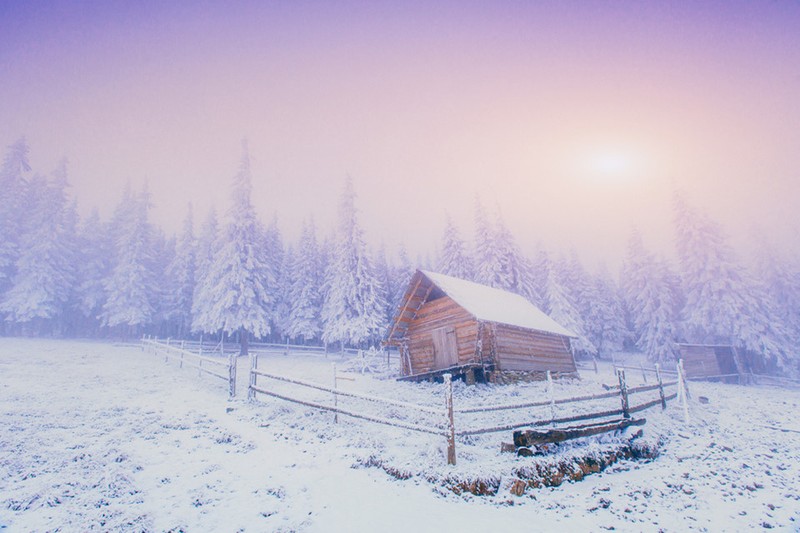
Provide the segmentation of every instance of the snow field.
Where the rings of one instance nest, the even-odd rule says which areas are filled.
[[[444,465],[445,438],[341,418],[338,425],[332,424],[333,415],[261,396],[254,405],[245,401],[248,361],[239,359],[237,400],[227,400],[227,384],[130,347],[116,347],[104,343],[0,339],[0,524],[14,531],[373,531],[377,526],[386,531],[495,531],[501,528],[648,531],[734,531],[770,527],[794,532],[800,522],[800,433],[796,419],[800,391],[692,382],[691,423],[683,424],[681,411],[674,403],[663,414],[659,408],[644,411],[646,439],[662,439],[662,456],[650,462],[623,461],[578,483],[531,491],[518,498],[503,490],[495,497],[456,496],[440,486],[428,483],[420,473],[460,476],[500,476],[528,460],[498,453],[500,440],[510,441],[511,432],[457,440],[458,466]],[[442,385],[404,383],[349,373],[356,381],[340,381],[339,388],[444,408]],[[457,381],[454,388],[455,407],[534,400],[545,394],[545,384],[467,387]],[[267,372],[332,384],[331,361],[320,357],[263,355],[258,366]],[[597,376],[584,370],[581,382],[555,382],[556,398],[601,391],[600,382],[613,383],[609,374]],[[356,466],[372,455],[415,475],[406,481],[395,480],[379,469]],[[330,394],[259,379],[261,384],[309,399],[330,402]],[[340,405],[367,411],[369,402],[340,398]],[[420,422],[428,416],[396,409],[393,415]],[[601,447],[605,441],[585,439],[584,448]],[[456,429],[468,422],[457,415]],[[549,416],[546,408],[530,417]],[[628,374],[629,385],[636,386],[635,375]]]

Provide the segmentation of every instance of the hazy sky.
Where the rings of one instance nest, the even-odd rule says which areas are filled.
[[[153,221],[175,232],[190,200],[199,219],[213,203],[224,212],[243,137],[248,138],[253,160],[255,203],[265,222],[276,212],[285,235],[295,238],[303,218],[313,213],[320,230],[331,226],[345,177],[352,175],[369,240],[393,249],[401,240],[413,254],[431,251],[441,235],[445,210],[471,234],[473,200],[477,192],[489,209],[497,205],[525,251],[540,241],[550,248],[573,246],[588,264],[603,260],[616,267],[633,224],[639,227],[650,248],[670,249],[670,195],[675,187],[684,190],[690,201],[723,223],[742,252],[757,231],[795,250],[800,242],[800,14],[800,1],[716,2],[301,2],[60,2],[0,0],[0,143],[5,146],[24,134],[32,147],[32,166],[48,173],[62,155],[70,159],[70,180],[84,212],[94,205],[109,215],[127,179],[137,186],[147,181],[154,198]]]

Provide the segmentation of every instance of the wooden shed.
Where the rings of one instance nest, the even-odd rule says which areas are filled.
[[[742,373],[742,363],[741,356],[735,347],[727,345],[691,344],[678,344],[680,355],[684,362],[684,369],[688,378],[700,378],[724,376],[726,378],[735,377]]]
[[[387,337],[386,344],[398,347],[401,357],[403,374],[408,378],[429,378],[449,372],[455,375],[464,375],[468,383],[476,378],[498,381],[508,381],[509,376],[522,374],[541,379],[549,369],[554,375],[577,376],[577,371],[571,348],[571,341],[576,335],[560,325],[524,298],[516,294],[441,274],[418,270],[413,275]]]

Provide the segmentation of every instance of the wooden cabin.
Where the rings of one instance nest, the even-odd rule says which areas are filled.
[[[464,376],[467,382],[477,379],[505,382],[513,375],[543,379],[548,369],[554,375],[578,376],[570,341],[577,336],[556,322],[524,298],[516,294],[441,274],[418,270],[413,275],[387,337],[386,344],[398,347],[401,357],[403,374],[407,379],[436,377],[446,372]]]
[[[724,376],[724,378],[736,377],[742,373],[742,361],[741,356],[735,347],[727,345],[684,344],[677,344],[683,361],[685,373],[688,378],[703,378]]]

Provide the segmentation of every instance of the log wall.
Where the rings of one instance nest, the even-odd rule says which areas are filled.
[[[503,371],[547,371],[563,373],[573,373],[577,371],[570,349],[570,339],[561,336],[528,330],[524,330],[497,324],[496,331],[497,369]]]
[[[426,303],[421,307],[410,324],[407,333],[412,371],[413,375],[435,370],[434,339],[434,330],[451,327],[455,329],[458,358],[458,364],[466,364],[476,362],[475,353],[475,345],[478,327],[476,320],[465,310],[450,298],[446,296]]]
[[[693,346],[681,345],[679,349],[684,362],[684,367],[687,377],[695,377],[714,376],[722,374],[718,364],[714,346]]]
[[[476,320],[451,298],[445,296],[423,304],[410,324],[407,333],[412,375],[438,369],[436,352],[435,331],[444,328],[454,328],[458,355],[457,365],[480,363],[481,354],[486,363],[490,363],[492,345],[496,350],[495,368],[501,371],[551,372],[556,373],[573,374],[577,372],[570,349],[570,340],[565,337],[501,325],[485,326],[482,345],[484,353],[476,355],[476,344],[479,326]]]

